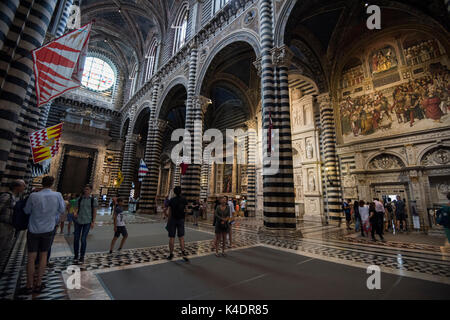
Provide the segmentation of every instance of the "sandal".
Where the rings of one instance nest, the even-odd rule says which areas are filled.
[[[34,288],[33,293],[41,293],[44,288],[45,290],[46,286],[44,283],[41,283],[41,285],[35,287],[35,290]]]
[[[219,253],[215,253],[216,258],[217,257],[221,257],[221,256]]]

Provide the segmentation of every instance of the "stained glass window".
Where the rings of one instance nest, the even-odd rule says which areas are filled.
[[[85,63],[83,73],[82,81],[82,85],[90,89],[97,91],[104,91],[110,89],[114,85],[115,81],[115,74],[111,66],[106,62],[98,58],[92,57],[87,57]]]

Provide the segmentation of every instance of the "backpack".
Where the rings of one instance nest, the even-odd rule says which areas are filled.
[[[94,197],[91,196],[90,198],[91,200],[91,213],[93,213],[94,207]],[[81,205],[82,197],[81,195],[78,200],[78,212],[79,210]]]
[[[450,215],[449,217],[450,212],[450,208],[449,206],[445,206],[436,211],[436,223],[445,227],[448,228],[450,227]]]
[[[26,214],[24,210],[28,197],[24,199],[17,201],[15,206],[14,206],[12,218],[12,224],[17,231],[19,231],[26,230],[28,227],[30,215]]]

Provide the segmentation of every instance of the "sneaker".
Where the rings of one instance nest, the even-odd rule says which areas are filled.
[[[79,258],[76,256],[73,258],[73,261],[75,264],[78,263]]]
[[[51,267],[50,268],[54,266],[54,262],[48,262],[47,265],[47,267]]]
[[[82,257],[79,259],[79,263],[82,264],[84,263],[84,257]]]
[[[170,254],[169,257],[168,255],[166,259],[168,260],[172,260],[173,258],[173,254]]]
[[[110,249],[109,254],[112,254],[114,252],[111,250]]]
[[[187,254],[183,251],[182,253],[182,257],[184,261],[188,262],[190,260],[187,258]]]
[[[122,249],[123,248],[118,248],[119,253]]]

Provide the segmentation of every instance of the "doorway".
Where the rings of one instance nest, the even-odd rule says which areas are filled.
[[[393,201],[396,200],[397,195],[404,201],[405,205],[405,209],[407,216],[407,222],[410,226],[412,219],[410,213],[410,204],[409,189],[406,185],[400,184],[396,184],[388,185],[385,184],[381,185],[372,185],[372,198],[377,198],[383,203],[387,202],[389,198]]]
[[[87,149],[89,150],[73,147],[66,147],[65,150],[61,170],[61,174],[58,182],[58,186],[57,190],[63,194],[70,194],[68,193],[80,194],[84,186],[90,183],[95,156],[95,150]]]

